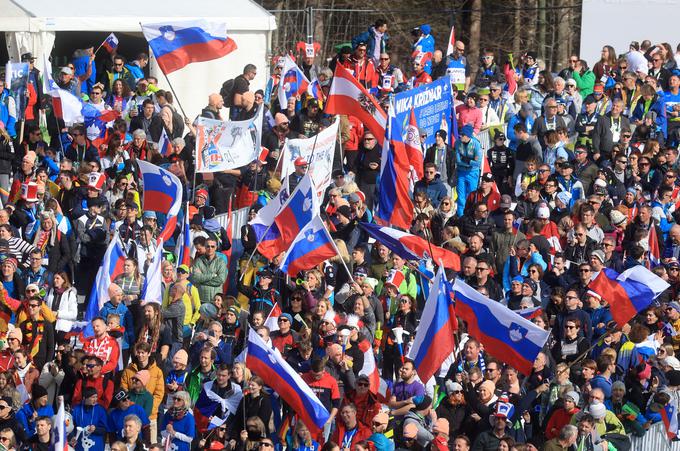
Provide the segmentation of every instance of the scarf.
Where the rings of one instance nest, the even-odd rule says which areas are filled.
[[[44,328],[44,321],[41,316],[39,320],[30,320],[25,322],[24,340],[30,344],[30,350],[29,350],[31,357],[35,357],[37,355],[41,342],[43,338]]]
[[[182,408],[173,407],[170,409],[170,413],[174,421],[178,421],[182,419],[187,414],[188,410],[186,407]]]

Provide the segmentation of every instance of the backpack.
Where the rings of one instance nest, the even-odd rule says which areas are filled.
[[[223,98],[224,106],[229,108],[233,106],[233,101],[234,95],[233,91],[235,82],[235,79],[231,79],[224,82],[220,90],[220,94]]]
[[[173,135],[180,137],[183,135],[184,128],[185,126],[183,117],[172,107],[172,117]]]

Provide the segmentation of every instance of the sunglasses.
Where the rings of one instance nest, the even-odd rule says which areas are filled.
[[[573,329],[577,329],[577,327],[573,325],[566,325],[565,328],[566,329],[572,330]]]
[[[359,387],[369,387],[369,383],[361,382],[363,383],[357,383],[356,385]]]

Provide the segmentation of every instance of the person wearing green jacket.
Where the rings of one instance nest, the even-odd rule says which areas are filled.
[[[216,351],[212,348],[203,348],[200,353],[198,366],[192,370],[186,378],[186,390],[190,395],[193,404],[195,403],[199,396],[204,382],[215,378],[215,367],[214,363],[216,358]]]
[[[579,92],[584,99],[593,92],[593,88],[595,83],[595,75],[589,68],[585,60],[580,60],[574,68],[573,78],[576,82]]]
[[[227,278],[227,265],[226,260],[217,255],[217,243],[215,239],[210,238],[206,240],[206,252],[195,260],[193,266],[193,272],[190,279],[197,289],[202,304],[211,302],[216,294],[222,292],[222,287]]]
[[[154,399],[150,392],[146,389],[151,377],[149,370],[141,370],[134,375],[131,380],[132,383],[128,392],[128,395],[131,401],[142,407],[148,416],[152,416],[153,405]]]

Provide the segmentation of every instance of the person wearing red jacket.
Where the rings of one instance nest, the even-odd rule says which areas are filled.
[[[312,362],[310,371],[302,375],[302,378],[316,395],[319,400],[330,414],[323,431],[323,436],[317,437],[322,440],[326,442],[330,434],[330,429],[337,414],[341,400],[341,396],[337,380],[332,377],[325,369],[325,363],[323,359],[315,358]]]
[[[336,424],[336,428],[332,436],[332,441],[338,444],[341,449],[349,449],[354,450],[356,444],[366,439],[372,435],[372,430],[357,420],[357,410],[355,404],[349,403],[344,406],[340,412],[340,418]]]
[[[351,70],[352,70],[354,76],[360,84],[362,84],[367,90],[377,86],[378,75],[373,60],[367,57],[367,44],[363,42],[358,43],[350,60],[352,64]]]
[[[6,343],[7,341],[7,347],[0,352],[0,371],[8,371],[14,367],[14,353],[21,348],[21,344],[23,339],[23,335],[21,329],[15,328],[7,332]]]
[[[499,191],[494,185],[494,176],[490,173],[485,173],[480,179],[480,184],[479,188],[468,195],[466,202],[465,215],[472,215],[474,205],[481,203],[486,204],[489,212],[492,213],[500,208],[501,197]]]
[[[102,359],[93,355],[86,355],[81,358],[84,378],[80,378],[76,383],[72,400],[72,405],[76,405],[81,402],[84,388],[89,387],[96,389],[98,394],[98,403],[107,410],[113,398],[113,391],[114,385],[113,380],[102,374],[103,363]]]
[[[563,407],[556,409],[551,416],[546,426],[545,435],[546,440],[549,440],[559,436],[561,430],[564,425],[569,424],[573,415],[580,411],[577,405],[579,401],[579,395],[574,391],[569,391],[563,395]]]
[[[105,374],[115,371],[117,367],[120,353],[119,346],[116,339],[110,336],[107,331],[107,326],[105,322],[102,318],[96,318],[92,320],[92,325],[94,332],[94,337],[86,340],[83,347],[84,352],[89,355],[94,355],[100,358],[103,362],[102,373]]]
[[[355,116],[347,116],[345,121],[343,116],[341,119],[341,134],[345,160],[347,168],[354,168],[356,160],[358,157],[358,152],[364,133],[364,125]]]
[[[356,378],[356,389],[346,392],[342,402],[342,407],[349,405],[354,405],[356,410],[356,416],[359,422],[368,427],[371,427],[371,423],[374,417],[380,412],[381,404],[373,393],[370,392],[370,382],[368,376],[361,375]]]
[[[415,60],[413,64],[414,76],[411,78],[410,83],[414,89],[422,85],[427,84],[432,82],[432,78],[424,69],[422,64],[419,60]]]

